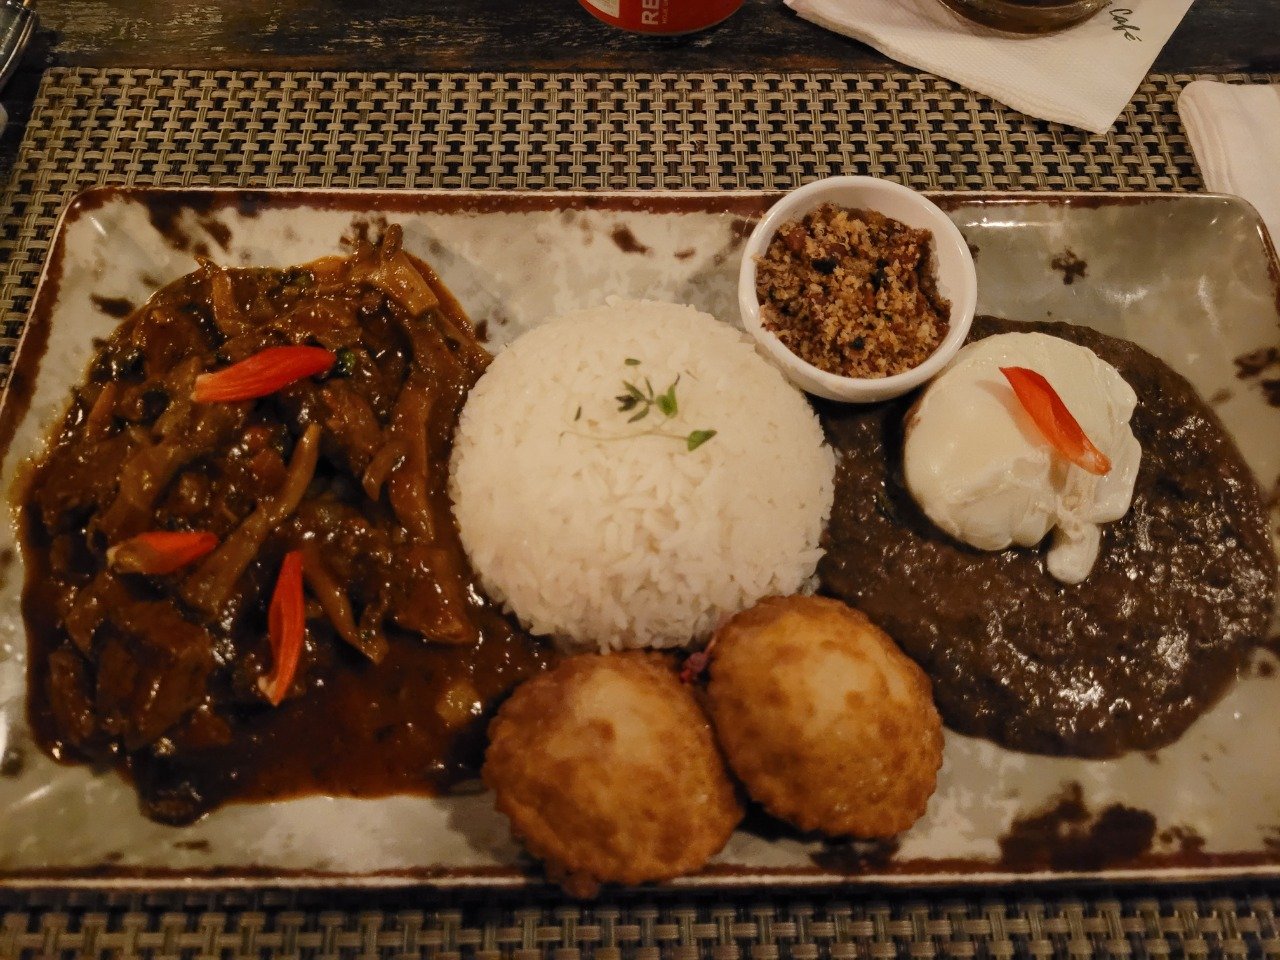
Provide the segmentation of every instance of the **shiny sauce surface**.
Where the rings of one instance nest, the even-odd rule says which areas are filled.
[[[29,719],[40,747],[58,760],[114,766],[134,782],[144,814],[166,823],[189,823],[224,802],[273,800],[308,794],[371,797],[400,793],[437,794],[479,773],[488,719],[516,684],[551,661],[552,654],[485,598],[460,546],[446,485],[453,432],[465,395],[489,360],[461,309],[426,265],[400,251],[398,233],[376,245],[360,242],[353,254],[290,270],[224,270],[208,263],[158,292],[101,346],[41,460],[30,471],[19,500],[26,574],[22,604],[29,644]],[[329,373],[301,380],[267,397],[214,407],[187,403],[192,375],[221,368],[271,346],[322,345],[340,359]],[[266,613],[283,556],[292,549],[305,552],[306,579],[306,637],[300,666],[281,705],[269,705],[259,683],[272,666]],[[218,551],[170,575],[145,575],[117,570],[107,556],[108,547],[149,530],[212,530],[222,541]],[[293,480],[306,486],[299,504],[243,553],[226,590],[209,587],[235,558],[222,548],[245,535],[256,509],[283,496]],[[319,423],[319,461],[303,476],[306,438]],[[345,633],[333,611],[337,603],[350,614]]]

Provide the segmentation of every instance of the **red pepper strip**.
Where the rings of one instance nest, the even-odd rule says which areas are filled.
[[[171,573],[191,563],[212,551],[220,542],[214,534],[202,531],[186,532],[152,531],[140,534],[111,547],[107,551],[108,566],[116,572],[158,575]]]
[[[1106,474],[1111,468],[1111,461],[1090,440],[1047,379],[1036,371],[1019,367],[1000,367],[1001,371],[1008,381],[1022,406],[1046,440],[1065,458],[1088,472],[1099,475]]]
[[[336,355],[329,350],[311,346],[285,346],[267,348],[235,364],[217,371],[202,374],[196,377],[191,399],[198,403],[231,402],[253,399],[271,394],[303,378],[328,371],[336,361]]]
[[[269,640],[274,662],[270,675],[259,678],[259,688],[274,707],[278,706],[284,698],[296,673],[304,640],[305,628],[302,551],[289,551],[283,560],[268,611]]]

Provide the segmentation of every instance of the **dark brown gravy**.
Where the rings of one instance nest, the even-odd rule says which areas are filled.
[[[335,649],[336,659],[308,675],[308,692],[275,708],[250,709],[233,718],[234,739],[226,746],[166,758],[145,752],[120,757],[120,771],[145,790],[194,789],[207,801],[202,812],[224,802],[264,802],[314,794],[375,798],[400,793],[438,795],[478,775],[485,745],[485,728],[502,697],[531,672],[541,669],[547,657],[542,648],[512,629],[495,610],[488,619],[491,630],[475,649],[431,645],[414,636],[390,635],[388,657],[375,666],[347,649]],[[56,759],[77,763],[85,759],[62,741],[54,724],[48,699],[38,693],[46,683],[48,654],[60,644],[63,634],[50,612],[54,599],[36,559],[40,551],[28,550],[28,577],[23,606],[29,642],[29,719],[37,745]],[[464,678],[476,689],[476,711],[458,727],[442,723],[437,706],[453,684]]]
[[[1280,378],[1266,379],[1260,381],[1267,403],[1271,406],[1280,408]]]
[[[1272,368],[1280,365],[1280,348],[1266,347],[1236,357],[1234,361],[1237,369],[1237,377],[1243,381],[1257,377],[1266,402],[1272,407],[1280,407],[1280,377],[1262,377]]]
[[[17,778],[25,768],[26,758],[20,747],[10,746],[0,756],[0,777],[9,778]]]
[[[50,488],[57,451],[79,443],[76,407],[56,429],[50,458],[30,471],[26,487],[18,493],[22,508],[21,545],[27,564],[22,606],[28,634],[28,708],[33,737],[40,748],[57,760],[113,765],[135,783],[147,815],[167,822],[186,823],[222,803],[277,800],[308,794],[373,797],[398,793],[437,794],[477,775],[485,743],[485,726],[499,703],[518,682],[553,659],[547,648],[527,636],[476,588],[453,527],[447,490],[438,478],[427,492],[435,516],[449,519],[432,545],[451,556],[447,568],[462,570],[464,603],[478,639],[464,646],[432,642],[387,620],[387,654],[376,664],[340,640],[308,610],[308,638],[297,688],[277,709],[244,694],[241,673],[265,652],[264,576],[273,577],[283,526],[264,547],[265,560],[244,573],[244,613],[204,624],[220,652],[203,701],[163,735],[133,748],[102,726],[81,740],[68,734],[66,707],[53,703],[59,686],[51,681],[50,655],[75,656],[61,612],[103,564],[87,515],[72,512],[59,519],[56,538],[45,528],[38,491]],[[166,309],[208,312],[209,303],[190,299],[204,288],[185,277],[159,293],[100,348],[95,364],[112,349],[118,354],[126,336],[160,302]],[[194,614],[172,598],[168,581],[124,584],[132,602],[173,603],[191,619]],[[440,421],[432,423],[431,464],[435,478],[446,476],[451,422],[440,435]],[[465,324],[460,307],[425,264],[415,263],[440,300],[439,311]],[[108,613],[82,669],[101,674],[104,629],[108,644],[119,630]],[[85,543],[79,560],[56,559],[55,538]],[[342,470],[323,459],[312,484],[342,483]],[[272,402],[263,401],[250,416],[250,423],[270,422]],[[213,349],[192,332],[187,356]],[[83,408],[97,388],[91,374],[77,403]],[[200,461],[188,469],[215,477],[220,467]],[[4,776],[21,765],[21,757],[5,757]],[[248,271],[237,284],[263,283]],[[333,546],[351,543],[338,528]],[[369,517],[385,516],[386,508],[374,506]],[[77,492],[64,474],[57,483]],[[149,676],[143,653],[138,655],[144,677]]]
[[[639,241],[628,227],[624,225],[618,225],[610,232],[610,238],[621,252],[632,254],[647,254],[651,252],[651,248]]]
[[[885,869],[899,851],[899,841],[895,838],[867,841],[848,840],[828,842],[819,850],[810,855],[811,862],[818,868],[835,873],[853,876]]]
[[[1087,262],[1080,258],[1069,248],[1051,259],[1050,264],[1051,268],[1062,273],[1064,285],[1072,285],[1076,279],[1085,278],[1087,271]]]
[[[1233,361],[1237,369],[1236,376],[1240,379],[1246,379],[1259,376],[1273,366],[1280,367],[1280,348],[1274,347],[1265,347],[1236,356]]]
[[[1015,820],[1006,834],[1000,838],[1001,863],[1009,869],[1019,871],[1053,870],[1059,872],[1091,872],[1133,861],[1150,850],[1156,835],[1156,820],[1150,813],[1120,804],[1111,804],[1095,815],[1086,807],[1081,786],[1072,782],[1060,798],[1045,810]]]
[[[134,304],[126,298],[113,298],[96,295],[91,295],[91,300],[98,309],[105,314],[114,318],[123,319],[133,312]]]

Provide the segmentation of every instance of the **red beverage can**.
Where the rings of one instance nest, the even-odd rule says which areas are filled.
[[[583,7],[600,20],[626,30],[643,33],[669,35],[688,33],[708,28],[721,22],[739,9],[744,0],[578,0]]]

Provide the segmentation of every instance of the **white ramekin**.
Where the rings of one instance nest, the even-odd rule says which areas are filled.
[[[899,396],[926,382],[942,370],[962,345],[970,329],[976,307],[977,287],[975,266],[966,240],[946,214],[924,195],[896,183],[871,177],[837,176],[809,183],[783,196],[759,222],[745,244],[739,276],[739,303],[744,328],[755,337],[765,353],[797,387],[822,398],[848,402],[875,402]],[[825,202],[848,208],[871,209],[915,228],[932,231],[938,291],[952,303],[948,333],[934,352],[919,365],[903,373],[881,378],[850,378],[821,370],[792,353],[774,334],[762,326],[756,290],[756,258],[764,255],[776,231],[784,224],[799,219]]]

